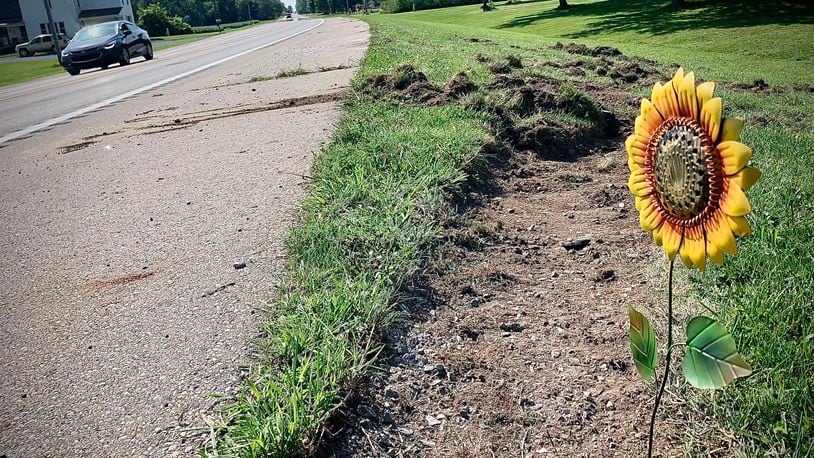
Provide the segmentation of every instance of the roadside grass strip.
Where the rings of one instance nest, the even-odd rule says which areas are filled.
[[[811,24],[789,24],[785,14],[726,28],[695,22],[690,30],[679,26],[689,13],[666,16],[673,40],[648,32],[595,32],[579,13],[592,11],[587,7],[552,13],[556,1],[499,6],[500,17],[477,11],[477,5],[401,15],[373,15],[365,18],[372,30],[371,45],[356,81],[408,64],[425,73],[432,84],[441,85],[463,70],[479,85],[492,77],[478,56],[501,58],[511,54],[523,58],[525,74],[563,78],[548,66],[534,67],[535,62],[564,59],[550,47],[558,41],[580,41],[618,47],[633,55],[653,58],[663,63],[688,62],[703,75],[720,83],[718,93],[728,100],[727,113],[745,118],[744,141],[753,147],[755,163],[765,174],[752,191],[754,236],[744,239],[741,254],[693,281],[694,303],[706,307],[732,334],[756,373],[717,394],[675,392],[688,398],[688,419],[675,433],[684,435],[686,453],[703,454],[734,436],[734,451],[749,456],[811,456],[814,452],[814,365],[814,330],[811,319],[811,289],[814,284],[814,158],[814,97],[811,74],[800,69],[810,61],[809,44],[784,29],[810,31]],[[392,307],[400,289],[422,265],[438,236],[441,222],[450,209],[449,198],[481,160],[480,145],[487,131],[485,117],[452,105],[429,108],[376,102],[363,98],[350,101],[334,138],[315,160],[309,197],[303,203],[300,221],[288,237],[290,272],[266,314],[261,351],[236,402],[223,412],[222,422],[212,426],[215,439],[202,451],[210,456],[292,456],[313,450],[325,423],[360,378],[371,370],[382,347],[378,337],[397,317]],[[776,41],[760,48],[762,65],[747,65],[755,59],[750,54],[727,54],[735,42],[747,49],[766,34]],[[695,41],[727,44],[694,55],[685,44]],[[735,87],[762,77],[771,84],[771,92]],[[649,11],[649,2],[634,2],[620,10],[633,20],[638,11]],[[547,21],[523,28],[523,17],[536,12]],[[611,81],[605,77],[587,76],[586,80]],[[547,36],[547,24],[558,25]],[[585,2],[598,8],[603,2]]]
[[[289,456],[307,452],[329,415],[341,405],[348,389],[366,373],[382,349],[378,336],[397,318],[392,306],[400,289],[417,269],[439,234],[440,223],[448,209],[448,194],[455,191],[467,177],[466,169],[475,164],[484,132],[484,120],[455,107],[424,108],[360,100],[350,102],[331,144],[315,160],[309,197],[302,204],[300,224],[292,230],[287,242],[290,256],[290,274],[280,289],[277,302],[266,312],[261,354],[251,368],[246,385],[214,431],[220,438],[203,451],[210,456]]]

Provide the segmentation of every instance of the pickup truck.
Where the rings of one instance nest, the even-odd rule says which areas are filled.
[[[19,44],[14,48],[20,57],[25,57],[33,55],[38,52],[49,52],[56,53],[56,48],[55,44],[52,40],[52,35],[48,34],[43,34],[37,36],[28,42]],[[62,49],[66,46],[69,40],[64,34],[59,34],[60,46]]]

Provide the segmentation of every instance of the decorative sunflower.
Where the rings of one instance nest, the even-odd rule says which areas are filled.
[[[678,253],[687,267],[696,267],[704,271],[707,256],[719,265],[723,264],[724,254],[737,255],[735,236],[747,236],[752,232],[745,216],[752,211],[745,193],[762,175],[758,169],[746,166],[752,155],[752,149],[739,142],[743,121],[738,118],[722,118],[722,98],[713,97],[714,82],[706,82],[696,86],[693,72],[686,73],[679,67],[671,81],[663,85],[656,83],[652,91],[652,100],[642,99],[640,115],[636,117],[634,133],[627,138],[628,163],[631,173],[628,185],[634,196],[642,229],[651,232],[657,245],[662,246],[672,261]]]

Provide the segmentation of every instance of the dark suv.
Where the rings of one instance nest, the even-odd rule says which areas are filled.
[[[128,65],[133,57],[143,56],[147,60],[153,59],[153,49],[148,33],[132,23],[127,21],[114,21],[87,26],[78,31],[62,52],[62,65],[70,75],[78,75],[81,69],[87,69],[100,67],[105,68],[114,63],[122,65]]]

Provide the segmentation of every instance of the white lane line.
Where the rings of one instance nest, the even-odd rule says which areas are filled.
[[[180,79],[250,53],[276,44],[307,32],[321,26],[325,21],[321,18],[316,25],[301,31],[282,38],[230,56],[221,59],[165,79],[130,91],[66,114],[50,119],[29,127],[8,134],[0,138],[0,144],[2,144],[21,137],[26,136],[38,131],[67,121],[71,119],[99,109],[109,105]]]

